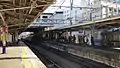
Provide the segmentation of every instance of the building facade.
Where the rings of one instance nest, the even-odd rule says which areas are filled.
[[[119,4],[120,1],[114,0],[91,0],[91,2],[90,6],[93,8],[96,8],[88,11],[86,11],[86,14],[88,15],[88,19],[90,16],[92,19],[93,20],[97,20],[102,19],[108,17],[110,17],[120,14],[120,2]],[[87,17],[85,14],[84,14],[86,18],[87,18]],[[90,15],[91,12],[91,16]]]
[[[71,11],[70,8],[66,8],[64,11],[63,9],[64,13],[64,18],[66,21],[64,22],[68,25],[72,24],[70,22],[70,18],[73,25],[74,24],[75,24],[83,22],[82,21],[82,9],[78,8],[73,8]]]
[[[56,11],[52,14],[54,15],[50,18],[54,20],[53,23],[54,21],[54,28],[64,26],[65,25],[64,21],[65,21],[64,17],[63,13],[64,15],[63,11]]]

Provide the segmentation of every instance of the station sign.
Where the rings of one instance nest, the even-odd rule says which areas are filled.
[[[7,33],[7,27],[4,23],[1,27],[1,33]]]

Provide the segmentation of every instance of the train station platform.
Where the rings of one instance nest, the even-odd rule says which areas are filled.
[[[0,54],[0,68],[47,68],[39,59],[29,48],[30,47],[24,46],[14,46],[16,47],[13,46],[11,47],[7,47],[7,51],[6,54]],[[0,46],[0,52],[2,48]]]
[[[63,51],[63,47],[65,46],[66,47],[66,51],[69,53],[78,57],[83,57],[81,58],[89,59],[93,61],[107,65],[112,67],[119,68],[120,68],[120,53],[112,50],[113,51],[108,50],[104,50],[97,48],[99,49],[92,48],[94,47],[89,47],[85,46],[72,44],[68,43],[57,42],[53,41],[55,42],[51,41],[45,41],[45,43],[48,43],[52,45],[50,47]]]

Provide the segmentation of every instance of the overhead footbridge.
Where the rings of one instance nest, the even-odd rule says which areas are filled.
[[[28,26],[30,24],[39,16],[40,16],[40,14],[52,4],[56,2],[55,0],[0,0],[0,23],[1,21],[0,25],[2,25],[2,23],[4,23],[8,26],[8,30],[9,32],[13,32],[18,29],[24,28]]]

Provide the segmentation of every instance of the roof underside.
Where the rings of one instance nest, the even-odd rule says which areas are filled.
[[[0,19],[0,23],[1,21],[0,25],[4,22],[8,25],[8,29],[11,30],[13,30],[26,27],[27,26],[37,18],[46,8],[55,2],[55,0],[0,0],[0,17],[1,15]]]

